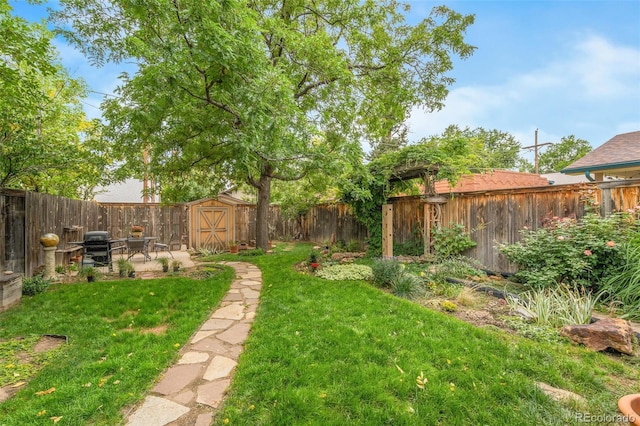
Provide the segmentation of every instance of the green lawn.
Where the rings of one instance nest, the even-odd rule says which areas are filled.
[[[20,305],[0,314],[0,341],[9,341],[16,338],[55,334],[68,336],[69,344],[58,349],[44,361],[49,363],[16,395],[0,405],[0,425],[52,425],[54,419],[61,417],[56,425],[115,425],[121,422],[124,409],[144,397],[162,371],[172,362],[176,361],[180,348],[213,310],[227,291],[234,275],[230,268],[214,277],[204,280],[177,277],[151,280],[130,280],[54,285],[46,293],[31,297],[24,297]],[[6,372],[15,369],[17,363],[0,359],[0,368]],[[155,328],[167,326],[166,332],[158,335],[148,332]],[[21,381],[23,372],[18,372],[14,381]],[[49,391],[41,396],[36,393],[42,391]]]
[[[217,258],[254,262],[262,269],[264,282],[260,306],[225,404],[215,418],[215,424],[250,425],[383,425],[512,425],[533,424],[556,425],[577,424],[576,416],[618,416],[616,400],[624,394],[638,391],[638,360],[590,352],[570,344],[541,344],[496,330],[478,329],[454,318],[385,293],[362,281],[326,281],[294,271],[293,265],[307,258],[312,247],[300,243],[287,252],[280,244],[274,254],[253,257],[231,256]],[[0,425],[52,425],[52,418],[63,416],[58,425],[120,425],[126,408],[139,401],[168,364],[176,359],[180,347],[206,318],[227,290],[234,273],[228,270],[224,274],[202,282],[181,277],[158,280],[130,280],[54,286],[46,294],[24,299],[20,306],[0,315],[0,340],[44,334],[67,334],[70,340],[22,391],[0,406]],[[588,400],[585,406],[555,403],[534,388],[535,380],[578,393]],[[146,329],[168,324],[166,335],[143,334]],[[52,389],[56,391],[39,396],[35,393]]]
[[[391,424],[414,425],[514,425],[531,424],[564,425],[577,423],[576,418],[584,415],[617,416],[617,399],[624,394],[638,391],[637,361],[590,352],[569,344],[542,344],[499,331],[476,328],[454,318],[387,294],[366,283],[325,281],[295,272],[292,265],[308,256],[309,246],[299,246],[293,251],[255,258],[263,273],[264,284],[259,311],[223,410],[216,417],[215,424],[266,425],[340,425],[351,424],[374,425]],[[553,402],[534,387],[535,380],[581,394],[588,402],[584,407]],[[418,386],[417,378],[424,377],[424,390]]]

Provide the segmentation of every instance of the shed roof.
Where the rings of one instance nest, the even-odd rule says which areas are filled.
[[[608,141],[578,160],[571,164],[560,172],[571,175],[595,173],[602,173],[609,176],[615,176],[627,178],[636,177],[640,176],[640,131],[636,131],[617,135]]]

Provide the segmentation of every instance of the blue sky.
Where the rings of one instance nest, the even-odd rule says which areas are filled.
[[[595,148],[619,133],[640,130],[640,0],[563,0],[531,1],[509,0],[492,1],[476,0],[445,0],[437,2],[424,0],[408,0],[411,7],[408,17],[409,22],[416,22],[426,17],[433,6],[443,4],[461,13],[476,15],[475,23],[467,32],[467,42],[478,48],[473,56],[464,61],[456,60],[452,75],[457,81],[451,86],[444,110],[430,114],[416,108],[409,121],[411,141],[441,133],[450,124],[474,128],[496,129],[512,133],[524,147],[533,144],[535,129],[539,129],[539,142],[554,142],[571,134],[589,141]],[[94,92],[86,101],[85,109],[90,117],[100,116],[101,93],[111,93],[118,83],[117,77],[124,68],[108,65],[102,68],[94,68],[75,50],[58,40],[57,45],[63,63],[74,77],[83,77]],[[9,0],[15,13],[28,19],[39,20],[46,16],[45,6],[30,6],[23,0]]]

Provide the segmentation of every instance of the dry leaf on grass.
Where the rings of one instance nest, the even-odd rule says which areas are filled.
[[[56,390],[55,387],[53,387],[47,390],[36,392],[35,395],[42,396],[40,395],[45,395],[53,393]]]

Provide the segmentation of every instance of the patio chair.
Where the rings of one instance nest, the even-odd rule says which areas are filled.
[[[168,252],[173,259],[174,257],[172,253],[171,254],[171,250],[172,244],[177,244],[177,240],[174,240],[175,234],[171,234],[171,235],[167,243],[154,243],[154,251],[156,255],[155,257],[157,260],[158,256],[158,252],[161,251],[168,251]]]
[[[147,259],[151,260],[148,251],[149,243],[149,239],[141,238],[128,238],[126,241],[127,253],[128,255],[127,260],[132,259],[135,255],[139,253],[143,254],[143,263],[145,263]]]

